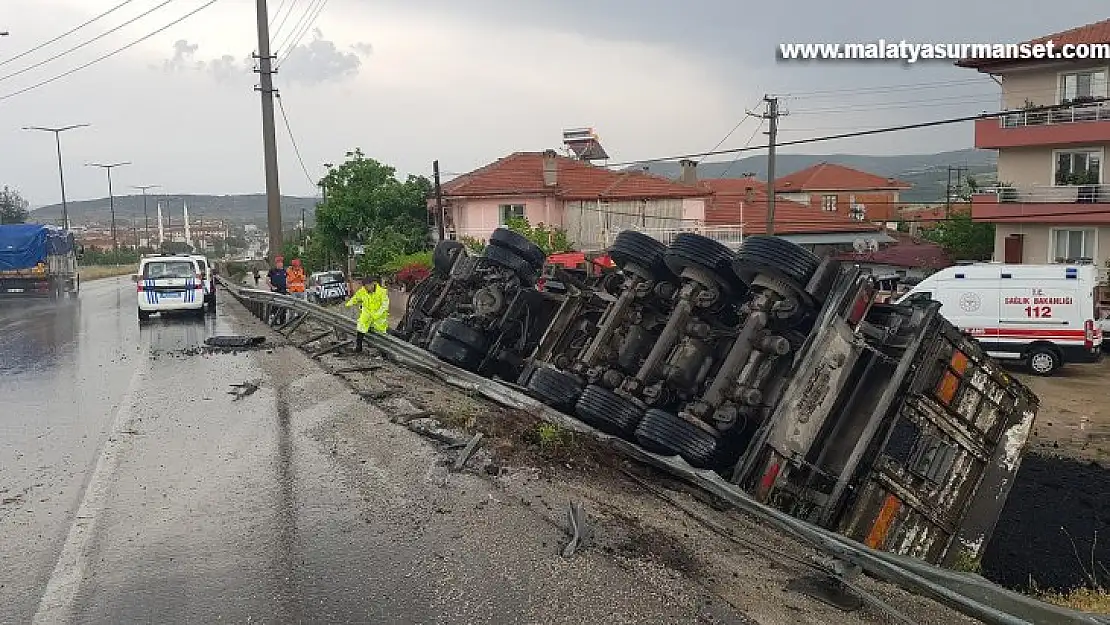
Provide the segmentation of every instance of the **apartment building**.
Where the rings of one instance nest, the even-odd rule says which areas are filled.
[[[997,224],[994,260],[1010,263],[1057,263],[1092,262],[1101,268],[1104,277],[1110,252],[1110,188],[1105,162],[1110,141],[1110,104],[1106,103],[1110,60],[1070,61],[1035,59],[1016,61],[980,59],[959,61],[957,65],[991,75],[1001,86],[1004,115],[975,122],[975,147],[998,150],[998,188],[972,198],[972,218]],[[1057,45],[1110,43],[1110,19],[1031,40],[1032,44],[1052,40]],[[1062,105],[1050,110],[1039,109],[1051,105]]]

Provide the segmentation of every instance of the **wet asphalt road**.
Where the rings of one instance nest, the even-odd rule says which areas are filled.
[[[166,367],[157,367],[161,354],[200,344],[206,336],[227,328],[219,318],[155,320],[139,329],[133,285],[123,277],[84,283],[79,300],[54,303],[45,300],[0,301],[0,554],[0,623],[32,623],[48,586],[75,606],[74,585],[58,584],[76,569],[59,566],[59,559],[91,544],[86,538],[74,543],[70,536],[89,519],[76,518],[98,464],[102,470],[96,488],[115,485],[115,475],[103,458],[106,448],[134,430],[134,405],[148,394],[172,393],[177,398],[163,398],[168,407],[181,406],[181,397],[190,393],[191,381]]]

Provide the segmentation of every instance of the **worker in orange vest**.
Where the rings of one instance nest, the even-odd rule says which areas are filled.
[[[287,288],[290,295],[299,299],[305,299],[306,295],[306,279],[304,270],[300,259],[294,259],[291,266],[287,270]]]

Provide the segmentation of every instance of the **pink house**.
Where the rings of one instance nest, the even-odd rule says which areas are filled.
[[[639,171],[614,171],[549,151],[543,152],[517,152],[443,184],[445,228],[448,238],[471,237],[482,240],[511,217],[525,217],[534,225],[542,224],[564,228],[579,249],[600,249],[608,244],[615,233],[628,228],[657,231],[689,229],[704,223],[706,204],[713,191],[696,184],[693,162],[684,162],[684,178],[677,182]]]

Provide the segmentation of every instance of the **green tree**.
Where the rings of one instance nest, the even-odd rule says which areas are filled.
[[[0,224],[16,224],[25,223],[29,217],[28,203],[17,190],[4,186],[0,193]]]
[[[972,221],[971,215],[965,212],[959,212],[929,228],[922,232],[922,237],[939,245],[955,259],[977,261],[988,260],[993,256],[995,236],[995,224]]]
[[[509,218],[505,224],[508,228],[521,234],[541,248],[546,255],[567,251],[571,249],[571,245],[564,229],[548,227],[541,223],[533,227],[526,218]]]
[[[342,259],[347,257],[347,241],[364,245],[365,254],[359,257],[359,270],[371,272],[378,272],[395,257],[422,251],[429,247],[427,204],[432,185],[425,177],[410,176],[403,181],[397,178],[395,169],[365,156],[359,148],[347,153],[347,162],[331,169],[322,181],[328,197],[317,209],[313,240],[326,257]]]

